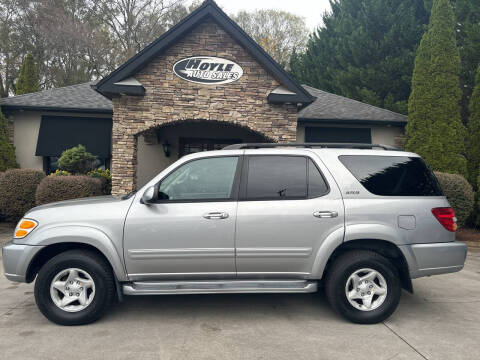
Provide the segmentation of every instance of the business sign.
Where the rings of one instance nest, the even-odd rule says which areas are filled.
[[[226,59],[215,57],[198,56],[183,59],[175,63],[173,67],[173,72],[179,77],[187,81],[204,84],[224,84],[233,82],[239,79],[243,74],[243,70],[239,65],[232,61]]]

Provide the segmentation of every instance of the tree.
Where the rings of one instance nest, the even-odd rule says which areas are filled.
[[[122,1],[100,0],[101,11],[103,18],[116,42],[121,49],[124,61],[137,53],[147,45],[162,34],[167,30],[168,15],[170,10],[178,10],[176,7],[181,5],[183,0],[136,0]]]
[[[258,43],[282,66],[287,66],[291,55],[294,49],[298,51],[304,50],[305,44],[308,36],[308,32],[304,18],[285,11],[281,11],[272,9],[266,10],[241,11],[236,15],[231,16],[238,24],[248,34]]]
[[[331,11],[323,14],[323,24],[310,37],[307,43],[305,52],[297,51],[290,63],[291,73],[301,82],[334,93],[403,113],[407,113],[407,102],[410,92],[411,78],[416,50],[428,22],[428,14],[420,0],[331,0]]]
[[[18,168],[18,163],[17,165],[15,154],[15,150],[14,146],[10,143],[10,137],[8,125],[8,121],[0,109],[0,172],[4,171],[11,168]]]
[[[408,114],[409,120],[406,127],[406,149],[420,154],[434,170],[450,173],[466,174],[466,161],[463,155],[466,132],[461,120],[460,109],[461,91],[459,87],[460,61],[459,51],[456,44],[455,21],[453,10],[448,0],[434,0],[432,7],[428,29],[422,38],[415,60],[415,65],[412,80],[412,90],[408,105]]]
[[[16,88],[16,95],[20,95],[35,92],[39,90],[37,66],[31,53],[26,56],[21,68],[20,73],[17,81]]]
[[[465,123],[467,123],[469,102],[472,95],[477,67],[480,62],[480,1],[464,0],[455,0],[455,11],[457,18],[457,41],[460,51],[461,64],[460,83],[463,94],[462,99],[462,117]]]
[[[72,174],[86,174],[93,169],[94,161],[96,160],[96,156],[86,151],[86,149],[83,145],[79,145],[63,151],[63,152],[58,160],[58,165],[60,170],[67,171]]]
[[[480,171],[480,65],[478,65],[474,90],[470,100],[470,107],[469,105],[470,115],[468,125],[467,157],[468,161],[468,177],[471,184],[476,188],[477,186],[477,180],[480,174],[479,169]]]

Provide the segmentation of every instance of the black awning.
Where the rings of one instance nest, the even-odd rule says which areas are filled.
[[[80,144],[86,147],[87,151],[101,158],[111,158],[111,152],[112,119],[108,118],[84,117],[56,116],[42,116],[37,145],[36,152],[36,156],[50,156],[59,157],[64,150],[71,148]]]

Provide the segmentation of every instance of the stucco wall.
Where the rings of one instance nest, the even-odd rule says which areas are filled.
[[[134,76],[145,88],[145,95],[140,97],[122,95],[113,99],[114,108],[112,144],[112,193],[117,194],[128,192],[136,188],[137,154],[137,134],[156,126],[176,121],[193,119],[223,121],[245,127],[265,135],[275,141],[294,141],[296,136],[296,126],[297,110],[295,104],[273,105],[268,103],[267,95],[278,86],[279,82],[254,60],[250,54],[213,21],[208,21],[199,25],[183,38],[140,71]],[[238,81],[221,85],[208,85],[189,82],[174,75],[172,68],[175,63],[184,58],[203,55],[220,57],[232,60],[243,68],[243,75]]]
[[[91,117],[111,117],[111,115],[105,114],[85,114],[62,112],[45,112],[23,111],[17,111],[7,117],[13,122],[13,135],[16,158],[21,168],[27,168],[43,170],[43,157],[35,156],[35,154],[42,115],[56,116],[68,116]]]
[[[8,117],[13,120],[14,128],[14,142],[16,158],[21,168],[27,168],[43,170],[43,158],[35,155],[41,119],[41,112],[19,112],[13,116]]]
[[[305,142],[305,127],[319,127],[352,128],[371,128],[371,133],[372,143],[379,144],[389,145],[394,146],[399,146],[399,138],[401,138],[404,132],[403,127],[391,126],[369,125],[347,125],[337,124],[331,125],[325,124],[299,123],[297,126],[297,142]]]

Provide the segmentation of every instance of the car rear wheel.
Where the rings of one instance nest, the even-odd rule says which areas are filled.
[[[344,253],[334,261],[328,272],[325,285],[326,294],[329,302],[333,309],[352,322],[368,324],[381,322],[390,316],[395,310],[398,305],[401,294],[401,286],[398,272],[395,266],[386,258],[375,252],[362,250],[355,250]]]
[[[71,250],[55,256],[42,267],[38,275],[35,285],[35,299],[38,307],[44,316],[53,322],[63,325],[79,325],[91,323],[101,317],[113,301],[115,293],[115,284],[112,272],[109,266],[102,257],[93,252],[82,250]]]

